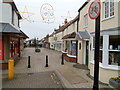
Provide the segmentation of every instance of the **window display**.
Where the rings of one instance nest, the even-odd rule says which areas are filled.
[[[120,60],[120,35],[111,35],[109,38],[109,65],[118,65],[118,61]]]

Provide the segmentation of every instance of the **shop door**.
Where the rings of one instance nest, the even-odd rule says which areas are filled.
[[[86,64],[88,67],[88,63],[89,51],[89,41],[86,41]]]

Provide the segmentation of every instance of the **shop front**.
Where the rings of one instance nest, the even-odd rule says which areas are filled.
[[[90,34],[86,31],[79,31],[76,36],[76,38],[78,41],[78,51],[77,49],[78,53],[78,58],[77,56],[78,60],[77,62],[81,64],[83,64],[87,66],[88,66],[89,62],[89,58],[90,52],[89,53],[90,49]]]
[[[100,71],[100,81],[101,81],[108,84],[109,83],[109,79],[112,77],[116,77],[120,74],[118,73],[120,70],[120,35],[119,30],[120,30],[119,28],[115,28],[113,29],[101,31],[101,37],[100,52],[100,61],[99,59],[100,65],[99,69]],[[93,37],[93,42],[92,40],[93,46],[93,50],[92,48],[91,53],[93,53],[91,57],[90,66],[90,75],[94,76],[92,75],[94,75],[93,69],[94,65],[94,36],[92,33]]]
[[[15,62],[15,64],[18,60],[19,58],[20,60],[20,37],[19,36],[15,34],[10,34],[12,35],[8,34],[3,34],[2,37],[2,39],[0,39],[0,65],[1,63],[3,68],[7,68],[8,66],[8,61],[9,59],[13,59]],[[10,36],[13,35],[15,36]]]
[[[8,61],[9,59],[13,59],[15,63],[16,65],[16,63],[20,58],[21,54],[20,47],[21,43],[25,43],[24,42],[20,42],[21,39],[24,38],[28,38],[24,33],[19,30],[18,30],[11,25],[7,23],[0,23],[0,24],[2,27],[0,29],[0,35],[1,33],[0,38],[0,66],[4,69],[8,68]]]
[[[4,60],[4,41],[1,34],[0,36],[0,60]]]
[[[76,51],[77,46],[76,48],[77,42],[76,37],[75,39],[76,33],[74,32],[72,33],[67,35],[62,38],[64,41],[64,49],[66,50],[62,51],[62,52],[64,56],[65,59],[70,62],[75,62],[76,64],[77,61],[76,54],[77,56]]]

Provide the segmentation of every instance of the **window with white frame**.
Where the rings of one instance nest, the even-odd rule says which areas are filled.
[[[105,7],[104,12],[104,18],[108,18],[112,16],[114,16],[114,0],[106,0],[104,3],[104,9]]]
[[[88,25],[88,15],[87,13],[84,17],[84,24],[86,28]]]

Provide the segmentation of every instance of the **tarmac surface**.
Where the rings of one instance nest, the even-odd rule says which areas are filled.
[[[44,49],[46,48],[41,48],[40,47],[41,51],[40,53],[36,53],[34,48],[25,48],[22,54],[22,58],[21,59],[15,66],[15,78],[12,80],[8,80],[7,76],[8,72],[8,70],[3,70],[2,73],[2,87],[5,88],[59,88],[59,90],[63,90],[63,88],[73,88],[73,90],[79,88],[81,88],[81,90],[86,88],[90,90],[92,90],[93,84],[93,80],[86,75],[90,72],[89,71],[86,67],[86,66],[64,61],[66,63],[63,65],[61,65],[61,57],[62,53],[54,50]],[[27,68],[28,62],[28,56],[31,56],[31,68]],[[45,67],[46,63],[46,55],[48,55],[48,67]],[[102,88],[108,88],[108,86],[102,85],[99,86]]]

